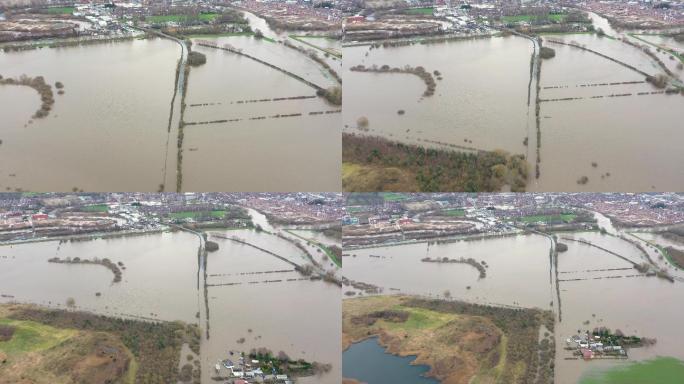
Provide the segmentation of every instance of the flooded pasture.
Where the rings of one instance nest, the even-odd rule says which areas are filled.
[[[530,80],[530,62],[533,45],[528,39],[512,37],[481,38],[433,44],[417,44],[399,47],[373,48],[367,45],[344,48],[344,64],[345,98],[343,110],[344,130],[351,132],[357,132],[357,119],[363,116],[368,117],[368,134],[414,144],[488,150],[502,149],[515,153],[525,153],[524,138],[529,135],[527,123],[528,102],[528,87]],[[349,69],[358,65],[370,66],[411,67],[422,66],[436,78],[435,95],[424,97],[425,85],[421,79],[411,74],[354,72]]]
[[[684,185],[684,170],[678,166],[684,159],[676,138],[681,138],[680,122],[684,114],[684,98],[677,94],[668,94],[646,82],[644,75],[590,52],[573,47],[548,42],[544,44],[556,50],[556,56],[543,62],[541,74],[541,117],[540,177],[528,185],[528,190],[539,191],[561,190],[566,191],[627,191],[680,190]],[[590,35],[561,35],[544,37],[546,41],[552,40],[581,45],[626,63],[648,74],[661,73],[654,61],[641,51],[616,40]]]
[[[338,337],[330,337],[339,333],[341,322],[340,290],[337,286],[321,281],[311,281],[293,269],[292,265],[257,249],[216,237],[213,231],[209,239],[216,239],[220,246],[219,251],[208,254],[207,270],[209,329],[210,336],[202,342],[203,382],[212,383],[211,377],[217,374],[214,367],[217,360],[229,359],[236,360],[238,355],[231,356],[231,352],[243,351],[247,353],[252,349],[268,348],[276,355],[282,351],[294,360],[298,359],[332,365],[330,371],[297,380],[302,383],[339,383],[341,375],[341,342]],[[272,235],[252,231],[226,231],[225,236],[235,236],[283,256],[290,261],[300,264],[306,261],[304,254],[290,243]],[[315,310],[316,316],[304,315]]]
[[[164,179],[170,105],[173,93],[176,64],[180,54],[180,46],[168,40],[148,39],[72,47],[52,48],[0,53],[0,75],[6,78],[17,78],[24,74],[30,77],[43,76],[48,84],[54,85],[58,81],[64,84],[64,94],[59,96],[53,86],[55,103],[47,117],[35,119],[31,117],[40,105],[40,97],[34,90],[27,87],[0,85],[0,102],[13,108],[4,108],[2,115],[3,123],[0,129],[0,186],[2,190],[67,191],[78,189],[93,191],[157,190]]]
[[[76,308],[101,314],[159,320],[194,322],[197,309],[197,250],[199,243],[196,236],[184,233],[162,233],[129,237],[106,238],[71,242],[50,241],[0,246],[0,293],[7,296],[2,301],[17,301],[64,308],[69,297],[75,300]],[[122,281],[114,284],[112,272],[103,266],[95,265],[49,263],[48,259],[55,257],[62,259],[78,257],[82,259],[109,258],[113,263],[123,262]]]
[[[375,285],[383,289],[384,294],[398,293],[437,297],[443,297],[447,289],[451,297],[460,300],[485,304],[533,307],[548,309],[555,293],[551,290],[550,277],[549,239],[533,234],[489,239],[476,239],[452,243],[431,245],[424,243],[363,249],[345,250],[344,275],[351,280]],[[487,262],[486,277],[480,278],[477,268],[463,263],[447,263],[421,262],[426,256],[436,260],[445,257],[452,259],[469,258]],[[349,291],[352,287],[345,287],[343,291]]]
[[[680,330],[681,308],[674,304],[684,300],[684,287],[680,281],[672,282],[654,277],[638,276],[638,272],[623,260],[597,248],[573,242],[566,242],[569,251],[558,254],[558,264],[562,313],[562,321],[556,324],[556,382],[560,384],[576,383],[585,374],[593,371],[654,358],[658,356],[671,356],[684,361],[684,338]],[[581,329],[588,330],[603,326],[614,330],[619,329],[626,334],[658,339],[654,346],[628,349],[629,360],[599,360],[588,362],[580,360],[565,360],[571,354],[564,350],[565,340]],[[638,249],[615,237],[586,233],[578,233],[571,236],[585,239],[627,257],[636,262],[644,262],[645,258]]]
[[[249,58],[219,49],[195,45],[195,49],[207,55],[207,63],[190,71],[186,101],[183,153],[183,190],[219,191],[229,183],[231,190],[338,190],[341,150],[339,124],[339,107],[331,105],[316,95],[315,88]],[[263,60],[278,65],[323,87],[332,86],[332,80],[326,77],[315,63],[294,50],[275,43],[250,37],[222,37],[214,40],[218,46],[230,44]]]
[[[31,118],[40,105],[40,96],[28,87],[0,84],[0,102],[16,106],[4,112],[0,140],[0,186],[1,190],[62,191],[171,191],[308,190],[331,191],[340,189],[340,108],[317,95],[317,91],[339,85],[332,74],[307,54],[280,42],[286,40],[297,46],[317,50],[320,59],[333,68],[340,67],[340,60],[325,56],[324,50],[339,43],[325,38],[312,38],[322,49],[314,48],[261,27],[267,37],[262,39],[246,36],[199,37],[194,39],[192,49],[207,55],[207,64],[189,69],[187,80],[183,70],[176,79],[179,58],[184,64],[187,51],[177,40],[156,38],[138,39],[109,43],[0,53],[1,76],[11,78],[43,76],[47,84],[53,85],[55,103],[47,117]],[[239,53],[199,45],[201,41],[229,47]],[[253,27],[266,22],[256,17],[247,15]],[[57,94],[56,81],[64,84],[63,94]]]

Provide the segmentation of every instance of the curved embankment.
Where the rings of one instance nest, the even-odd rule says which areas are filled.
[[[9,78],[3,78],[0,74],[0,85],[7,85],[26,86],[35,90],[40,95],[41,101],[41,106],[34,114],[31,118],[42,118],[47,117],[55,101],[51,85],[47,84],[43,76],[30,77],[23,75],[19,79]],[[58,88],[60,88],[60,94],[63,94],[62,85],[58,82]]]
[[[121,267],[123,268],[123,263],[119,262],[118,264],[113,263],[109,258],[89,260],[87,259],[81,259],[77,257],[72,259],[62,259],[55,257],[47,260],[51,263],[66,264],[74,264],[97,265],[101,265],[109,269],[114,275],[113,283],[117,283],[122,280],[122,276]]]
[[[436,89],[436,83],[432,74],[424,69],[422,66],[405,68],[396,67],[392,68],[388,65],[384,65],[380,67],[366,67],[363,65],[358,65],[350,68],[350,71],[357,72],[382,73],[392,73],[411,74],[420,78],[426,84],[426,89],[423,94],[423,97],[433,96]],[[436,75],[439,71],[435,71]]]
[[[451,263],[466,264],[471,266],[478,270],[479,274],[479,278],[486,278],[486,267],[482,264],[476,260],[472,258],[466,258],[468,259],[462,257],[458,259],[442,258],[435,258],[433,259],[429,257],[424,257],[426,258],[421,259],[421,262],[432,263],[442,263],[446,264]]]
[[[254,61],[258,62],[271,68],[279,71],[297,80],[314,88],[318,91],[323,91],[326,89],[300,76],[275,65],[245,53],[233,48],[226,46],[221,47],[214,43],[209,41],[203,40],[198,40],[197,45],[210,48],[223,50],[246,57]]]
[[[613,255],[633,265],[633,266],[637,266],[639,264],[635,262],[624,256],[610,250],[594,244],[588,241],[580,239],[576,239],[567,237],[562,237],[561,239],[568,241],[572,241],[584,244],[590,246],[594,247],[608,253]]]
[[[652,77],[649,74],[631,65],[621,61],[614,58],[578,44],[571,43],[550,39],[545,40],[550,43],[569,46],[587,51],[614,62],[623,66],[631,70],[640,74],[645,77]]]
[[[295,269],[299,271],[303,268],[298,264],[284,257],[266,249],[260,247],[238,238],[222,235],[216,233],[212,233],[212,236],[223,239],[232,241],[241,244],[249,246],[273,256],[295,267]]]

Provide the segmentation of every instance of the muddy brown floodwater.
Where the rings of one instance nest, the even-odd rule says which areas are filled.
[[[1,190],[70,191],[74,188],[92,191],[156,191],[162,183],[170,105],[173,92],[176,63],[180,55],[180,45],[168,40],[154,39],[150,40],[135,40],[76,47],[48,48],[17,52],[0,53],[0,73],[3,77],[42,76],[53,86],[55,101],[52,110],[47,117],[29,122],[33,113],[40,105],[40,97],[32,89],[14,86],[0,86],[0,103],[13,108],[4,108],[0,128],[0,186]],[[58,95],[54,87],[56,81],[64,83],[64,95]]]

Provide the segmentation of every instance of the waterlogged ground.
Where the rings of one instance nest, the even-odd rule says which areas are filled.
[[[528,135],[527,102],[532,44],[529,40],[517,37],[495,37],[426,45],[417,44],[409,46],[370,49],[370,46],[344,47],[344,85],[345,95],[343,111],[344,130],[357,133],[357,118],[364,116],[369,120],[367,133],[405,142],[426,145],[444,144],[486,150],[503,149],[513,153],[525,153],[524,139]],[[367,67],[387,65],[391,67],[422,66],[429,72],[440,71],[442,80],[436,79],[437,86],[434,96],[422,97],[425,87],[424,82],[415,75],[407,74],[368,73],[352,72],[348,68],[361,64]],[[405,114],[399,115],[398,110],[404,110]]]
[[[535,235],[525,236],[517,236],[483,240],[462,241],[454,243],[433,245],[428,246],[427,243],[353,250],[345,250],[345,254],[350,254],[343,259],[345,277],[352,280],[371,284],[381,287],[385,295],[398,293],[437,297],[444,297],[444,293],[447,289],[451,296],[463,301],[504,305],[513,305],[548,309],[554,293],[550,287],[549,239]],[[486,278],[480,278],[478,270],[467,264],[447,264],[420,262],[424,257],[437,258],[473,258],[478,261],[484,261],[490,266],[486,270]],[[344,292],[351,290],[351,287],[345,287]]]
[[[684,98],[679,95],[667,95],[644,81],[644,76],[625,67],[589,52],[567,46],[545,43],[556,51],[556,57],[543,61],[541,79],[541,116],[541,177],[528,185],[528,190],[541,191],[649,191],[678,190],[684,187],[684,169],[677,165],[684,161],[684,156],[678,144],[684,138],[679,127],[684,114]],[[617,40],[584,34],[576,35],[548,35],[545,39],[579,44],[627,63],[649,74],[656,74],[662,72],[646,54]],[[585,185],[577,182],[586,175],[588,181]]]
[[[340,290],[337,286],[320,281],[310,281],[294,270],[293,266],[262,251],[223,239],[212,239],[220,244],[219,252],[210,253],[207,266],[210,337],[202,341],[203,368],[203,383],[213,383],[211,377],[216,374],[214,367],[216,360],[230,358],[236,362],[237,356],[230,357],[229,351],[249,351],[253,348],[268,348],[276,354],[282,350],[292,359],[302,359],[332,365],[332,369],[325,374],[299,379],[300,383],[339,383],[341,376],[340,356],[341,344],[339,338],[333,337],[341,328]],[[302,252],[289,243],[272,235],[246,230],[224,232],[225,236],[235,236],[281,255],[296,263],[303,263],[306,259]]]
[[[316,95],[315,89],[272,68],[227,51],[194,45],[194,49],[207,55],[207,63],[191,70],[187,94],[184,121],[189,124],[184,129],[183,160],[183,190],[223,191],[227,183],[230,190],[279,190],[339,190],[340,179],[341,137],[339,126],[340,119],[339,106],[331,105]],[[218,39],[219,45],[229,44],[261,59],[278,65],[324,87],[334,84],[315,63],[294,50],[265,40],[259,41],[251,37],[226,37]],[[277,115],[298,115],[282,117]]]
[[[560,384],[577,383],[585,374],[589,375],[615,367],[625,367],[626,363],[651,359],[660,356],[670,356],[684,361],[684,337],[679,330],[681,308],[673,304],[684,300],[684,287],[680,281],[672,283],[662,279],[642,276],[627,262],[602,250],[582,244],[561,240],[568,245],[568,252],[559,253],[558,264],[562,319],[556,326],[556,382]],[[578,329],[592,329],[603,325],[613,330],[620,329],[626,334],[657,339],[657,343],[650,347],[629,349],[630,361],[602,360],[589,363],[579,360],[564,360],[569,354],[564,349],[566,339],[576,333]],[[643,262],[647,259],[640,251],[623,240],[610,236],[593,233],[573,233],[566,237],[582,239],[611,250],[635,262]]]
[[[197,236],[184,233],[164,233],[139,236],[72,242],[49,241],[24,244],[0,246],[0,294],[7,295],[0,300],[26,302],[65,309],[67,298],[73,298],[78,309],[109,315],[174,321],[194,322],[197,309],[197,273],[197,250],[199,243]],[[46,260],[55,257],[62,259],[78,257],[91,260],[109,258],[113,263],[123,262],[122,282],[113,283],[114,275],[110,270],[101,265],[61,264],[50,263]]]
[[[5,77],[44,76],[48,85],[60,80],[65,86],[65,95],[58,95],[54,85],[55,103],[49,115],[41,120],[30,118],[40,106],[39,94],[28,87],[0,86],[0,103],[15,106],[4,113],[0,137],[0,190],[63,191],[79,190],[94,191],[157,191],[163,183],[167,191],[177,188],[176,171],[181,170],[182,189],[209,191],[242,190],[340,190],[340,107],[331,105],[316,95],[315,89],[269,67],[228,52],[194,46],[196,50],[208,55],[207,65],[192,68],[188,81],[184,121],[191,124],[186,127],[182,149],[182,167],[176,167],[177,130],[175,125],[168,131],[177,62],[180,56],[180,45],[169,40],[149,39],[75,47],[33,50],[0,54],[1,75]],[[220,45],[227,44],[300,76],[323,88],[338,84],[331,74],[307,56],[282,44],[243,36],[216,38]],[[204,124],[211,121],[241,119],[242,121]],[[327,58],[328,64],[339,67],[340,61]],[[324,39],[311,39],[335,46]],[[271,100],[275,98],[297,98],[292,100]]]
[[[32,120],[31,116],[40,106],[40,98],[32,88],[13,86],[0,86],[0,104],[13,107],[3,109],[0,131],[0,187],[2,191],[19,189],[35,191],[70,191],[74,188],[93,191],[157,190],[163,178],[169,111],[174,85],[176,63],[180,55],[180,46],[168,40],[155,39],[127,41],[75,47],[47,48],[18,52],[0,53],[0,74],[4,77],[43,76],[48,84],[53,85],[55,102],[49,116]],[[53,84],[57,81],[64,83],[65,95],[58,95]]]

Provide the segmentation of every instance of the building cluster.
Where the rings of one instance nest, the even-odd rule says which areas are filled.
[[[570,3],[581,8],[615,20],[620,23],[638,25],[645,27],[651,26],[655,27],[662,26],[684,26],[684,2],[678,1],[643,0],[639,1],[609,1],[605,0],[597,1],[579,1],[575,0]]]
[[[632,226],[647,226],[677,224],[684,223],[684,195],[672,193],[652,194],[607,193],[533,193],[517,194],[513,193],[491,194],[445,194],[406,194],[399,200],[370,199],[349,201],[343,221],[343,225],[369,224],[373,221],[392,221],[404,216],[413,217],[427,211],[448,208],[463,208],[467,217],[475,218],[485,223],[491,223],[495,227],[499,225],[506,226],[510,218],[538,215],[542,212],[552,214],[579,209],[585,209],[598,212],[611,218],[623,225]]]
[[[105,193],[71,194],[56,193],[29,195],[8,192],[0,197],[0,241],[64,235],[85,234],[95,232],[126,231],[159,231],[167,224],[175,222],[172,214],[180,212],[208,212],[233,209],[237,206],[256,209],[276,221],[288,224],[316,225],[321,224],[328,225],[338,223],[344,212],[342,194],[328,193],[191,193],[178,194],[170,193]],[[234,213],[227,218],[237,227],[250,225],[250,219]],[[202,221],[204,217],[190,217],[176,220],[180,222],[191,222]],[[208,214],[207,219],[225,220]]]
[[[274,17],[278,16],[305,20],[310,19],[334,23],[342,21],[343,11],[339,8],[334,6],[334,1],[327,2],[308,0],[286,0],[282,1],[274,0],[271,1],[267,0],[235,0],[232,4],[261,16]]]

